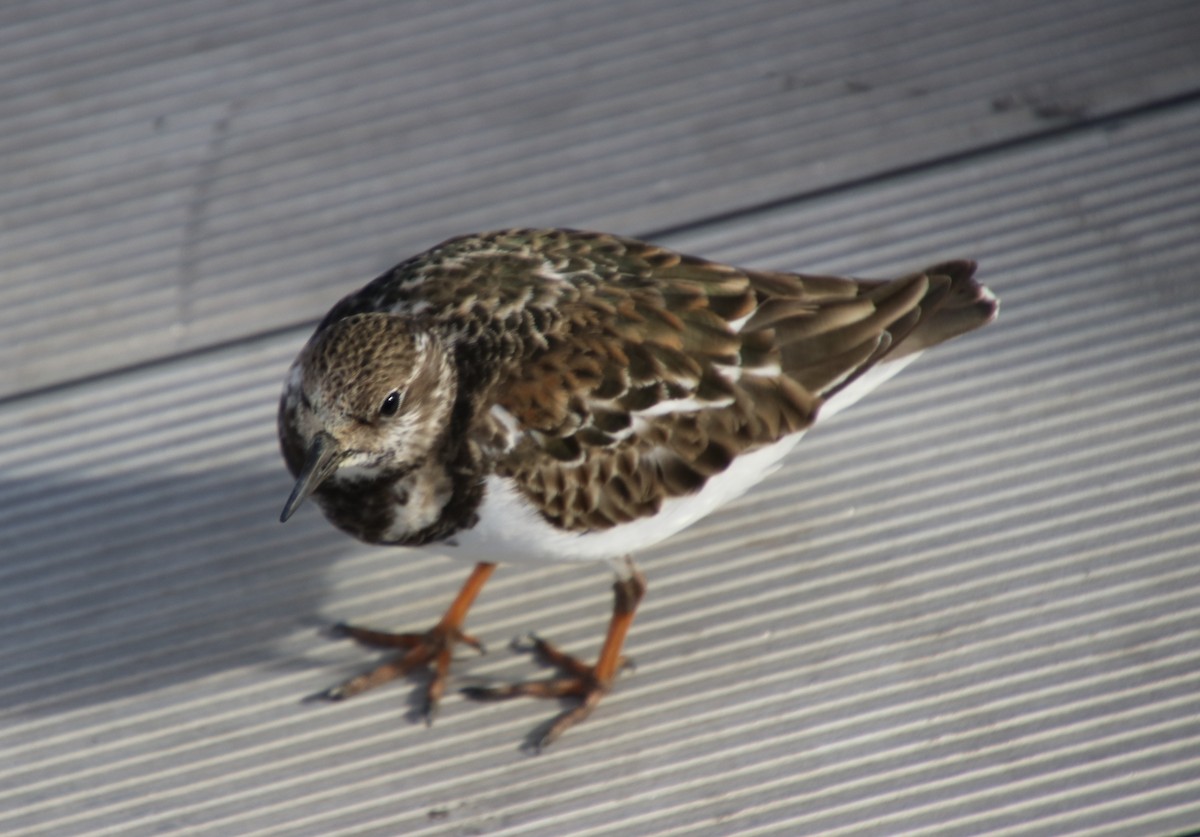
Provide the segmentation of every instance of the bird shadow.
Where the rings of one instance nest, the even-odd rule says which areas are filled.
[[[312,666],[316,663],[280,656],[279,639],[299,629],[313,630],[328,582],[326,576],[331,559],[346,548],[345,540],[313,514],[280,527],[277,513],[290,481],[278,463],[259,456],[239,464],[220,465],[192,473],[130,472],[94,476],[52,471],[16,480],[0,480],[0,528],[5,540],[0,575],[0,703],[6,711],[27,714],[55,713],[138,694],[167,685],[203,678],[239,666]]]

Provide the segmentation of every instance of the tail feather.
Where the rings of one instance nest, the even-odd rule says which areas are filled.
[[[977,263],[967,260],[959,260],[932,266],[925,271],[925,275],[946,277],[950,282],[944,296],[933,305],[923,303],[921,308],[926,309],[912,331],[891,356],[895,358],[921,351],[992,322],[998,312],[999,300],[989,289],[974,278]]]
[[[985,324],[995,317],[999,301],[981,284],[974,279],[975,263],[964,259],[935,265],[922,272],[890,281],[841,280],[853,293],[803,294],[766,300],[744,326],[747,333],[771,328],[779,347],[781,368],[785,375],[826,400],[842,392],[879,365],[886,366]],[[803,284],[818,277],[798,276]]]

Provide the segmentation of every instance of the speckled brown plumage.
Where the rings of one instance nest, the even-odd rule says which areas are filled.
[[[401,264],[333,308],[312,342],[311,374],[325,374],[333,387],[348,390],[397,358],[372,358],[372,347],[391,346],[368,313],[403,318],[406,329],[436,335],[453,358],[459,386],[456,425],[467,436],[445,441],[452,458],[476,477],[493,471],[514,481],[552,524],[579,532],[601,529],[656,512],[665,498],[694,492],[738,455],[807,427],[837,383],[903,348],[908,336],[922,348],[986,320],[991,307],[971,281],[972,263],[953,262],[889,283],[742,270],[615,236],[559,230],[518,230],[455,239]],[[366,539],[408,543],[429,541],[429,537],[388,537],[384,511],[364,495],[378,495],[374,488],[354,492],[372,521],[364,526],[345,520],[353,511],[327,488],[317,491],[337,513],[334,522]],[[300,468],[299,446],[288,438],[287,410],[281,424],[292,472]],[[489,408],[505,409],[520,431],[506,434]],[[959,298],[946,315],[939,306],[951,288]],[[691,401],[688,411],[665,411],[671,401]],[[381,393],[362,393],[372,410]],[[750,317],[738,332],[729,324]]]
[[[298,358],[281,401],[279,427],[284,456],[298,483],[283,517],[311,494],[333,524],[366,541],[407,545],[462,541],[475,560],[490,561],[484,547],[514,557],[524,548],[545,558],[620,557],[603,551],[625,547],[622,531],[638,546],[663,538],[759,478],[734,464],[795,437],[813,423],[827,402],[835,401],[875,369],[989,322],[997,301],[973,279],[973,262],[947,262],[890,282],[740,269],[612,235],[564,230],[510,230],[452,239],[395,267],[333,307]],[[652,531],[632,524],[661,516],[664,525]],[[733,486],[714,495],[709,483]]]

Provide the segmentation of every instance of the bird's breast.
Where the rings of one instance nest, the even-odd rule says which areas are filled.
[[[393,511],[392,521],[382,540],[391,543],[411,543],[421,533],[436,529],[447,513],[447,508],[454,494],[454,484],[447,470],[439,464],[431,461],[424,466],[394,481],[386,488]]]
[[[456,495],[454,481],[444,464],[431,460],[406,473],[369,473],[358,471],[338,472],[318,490],[316,497],[326,516],[335,526],[368,543],[409,545],[419,545],[451,535],[459,524],[450,518],[463,512],[453,501]]]

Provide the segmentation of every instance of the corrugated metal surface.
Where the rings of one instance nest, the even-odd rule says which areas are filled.
[[[451,696],[432,730],[405,720],[409,683],[331,707],[299,700],[364,665],[363,651],[322,638],[319,627],[339,617],[416,628],[434,619],[468,569],[455,562],[351,544],[308,511],[284,527],[274,521],[289,486],[272,438],[274,402],[283,370],[305,335],[284,333],[5,403],[0,411],[0,621],[0,832],[7,834],[899,834],[1173,834],[1200,825],[1200,459],[1197,440],[1200,237],[1200,103],[1187,104],[680,232],[669,244],[758,265],[870,272],[908,268],[942,256],[975,255],[1005,304],[998,324],[930,356],[803,443],[786,467],[751,495],[642,559],[651,587],[628,648],[640,664],[590,720],[541,757],[523,756],[517,746],[555,707],[530,701],[479,706]],[[531,662],[504,650],[505,639],[534,628],[585,654],[596,647],[609,604],[608,580],[598,567],[505,568],[486,590],[470,621],[494,651],[459,663],[456,682],[527,675]],[[77,249],[106,265],[103,245]],[[119,60],[97,44],[95,62]],[[235,23],[252,7],[224,9]]]
[[[1190,0],[976,4],[874,0],[798,4],[789,0],[731,3],[544,2],[402,3],[352,0],[336,3],[99,0],[69,3],[4,3],[0,11],[0,147],[4,160],[0,234],[0,325],[7,345],[0,371],[0,396],[316,318],[333,296],[409,252],[465,230],[525,223],[571,224],[634,233],[677,226],[1190,92],[1200,82],[1200,6]]]
[[[0,832],[40,834],[456,834],[1009,833],[1168,834],[1200,825],[1200,620],[1195,272],[1200,224],[1200,105],[1181,99],[1172,108],[749,214],[737,210],[1197,90],[1196,4],[1008,4],[988,10],[920,4],[696,4],[689,8],[496,4],[229,4],[7,4],[0,12],[0,143],[6,162],[0,209],[5,394],[241,337],[241,344],[3,404],[0,413]],[[337,617],[416,628],[433,620],[467,570],[452,562],[354,546],[309,513],[284,528],[273,522],[289,486],[273,446],[273,407],[280,376],[304,335],[257,336],[322,312],[335,296],[410,250],[453,232],[526,220],[643,230],[727,217],[668,237],[679,248],[753,264],[877,273],[962,254],[980,256],[1006,306],[997,326],[929,358],[803,444],[791,464],[755,493],[642,560],[652,585],[629,646],[641,666],[585,725],[538,759],[516,747],[554,708],[529,702],[481,707],[451,697],[432,731],[405,721],[405,683],[334,707],[298,701],[364,664],[363,652],[319,635]],[[586,654],[597,644],[609,603],[607,579],[597,568],[505,569],[485,592],[471,622],[495,650],[460,662],[457,678],[524,676],[531,664],[503,649],[504,639],[534,627]]]

